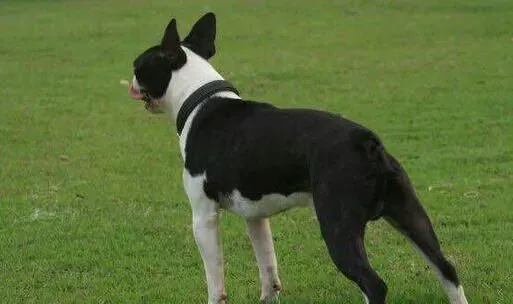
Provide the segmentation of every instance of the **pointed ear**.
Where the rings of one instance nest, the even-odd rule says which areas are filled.
[[[180,40],[179,35],[177,30],[176,21],[175,19],[172,19],[169,23],[166,29],[163,37],[161,43],[161,47],[164,52],[170,54],[170,53],[174,53],[176,50],[180,48]]]
[[[212,57],[215,53],[215,44],[214,44],[216,33],[216,19],[213,13],[209,12],[202,17],[196,22],[188,36],[184,39],[183,44],[194,52],[202,57],[207,60]]]

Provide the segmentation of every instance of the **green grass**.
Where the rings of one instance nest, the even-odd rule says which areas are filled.
[[[182,35],[203,12],[213,9],[218,15],[218,52],[213,62],[220,72],[237,85],[245,98],[271,101],[279,106],[319,108],[337,112],[372,128],[382,136],[389,150],[403,162],[431,216],[445,252],[456,265],[471,303],[513,303],[513,213],[511,209],[513,193],[513,4],[510,0],[250,1],[174,1],[40,1],[4,0],[0,5],[0,269],[0,298],[2,303],[206,303],[206,290],[202,266],[191,232],[190,209],[181,184],[181,163],[173,123],[165,116],[152,116],[130,99],[118,80],[131,77],[131,62],[140,51],[158,41],[170,17],[177,17]],[[272,219],[286,303],[362,303],[361,294],[355,286],[336,271],[329,258],[310,210],[295,210]],[[381,221],[370,225],[366,240],[372,263],[389,285],[389,303],[446,303],[445,295],[423,261],[397,233]],[[241,219],[225,212],[222,222],[226,267],[227,289],[232,303],[255,303],[259,295],[257,267]]]

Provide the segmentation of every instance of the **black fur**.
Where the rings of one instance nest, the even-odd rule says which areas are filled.
[[[180,46],[180,39],[177,31],[175,19],[172,19],[168,25],[160,45],[153,46],[137,57],[133,64],[134,69],[134,73],[144,93],[155,99],[161,98],[165,93],[171,79],[172,71],[181,68],[186,62],[186,57],[185,53]]]
[[[137,57],[133,64],[134,72],[141,87],[144,93],[153,99],[157,99],[162,97],[166,91],[172,76],[172,71],[179,69],[186,63],[186,54],[180,46],[185,46],[205,59],[211,58],[215,53],[216,20],[214,13],[207,13],[196,22],[188,36],[181,43],[177,29],[176,20],[172,19],[167,26],[163,37],[160,44],[150,48]]]
[[[176,62],[172,62],[170,58],[163,53],[160,46],[155,46],[142,53],[134,62],[134,73],[142,89],[143,93],[147,93],[153,99],[161,98],[165,93],[170,82],[173,69],[177,64]],[[186,64],[183,59],[181,65]]]
[[[383,184],[382,176],[376,156],[372,155],[373,159],[369,159],[367,145],[381,145],[379,139],[369,130],[340,116],[324,112],[304,109],[280,109],[265,103],[222,98],[212,98],[200,109],[194,119],[190,129],[185,150],[187,155],[185,166],[192,175],[206,173],[207,181],[203,188],[209,197],[218,201],[224,196],[236,189],[245,197],[258,201],[264,194],[277,193],[287,196],[294,192],[312,192],[312,188],[323,182],[322,175],[329,171],[339,180],[348,174],[368,184],[366,191],[377,191],[377,185]],[[374,206],[369,206],[373,218],[377,218],[379,213]],[[375,204],[376,200],[368,203]]]
[[[395,159],[387,153],[378,137],[365,127],[337,115],[314,110],[300,109],[279,109],[269,104],[228,98],[210,98],[198,111],[192,122],[188,135],[185,149],[186,157],[185,167],[192,176],[207,173],[203,191],[213,200],[220,202],[236,189],[245,197],[257,201],[267,194],[278,193],[287,196],[295,192],[308,192],[312,194],[322,233],[333,261],[346,276],[356,282],[368,297],[371,303],[384,303],[387,290],[386,285],[372,269],[366,257],[363,239],[366,222],[380,218],[383,214],[396,227],[410,238],[438,268],[447,280],[459,286],[459,281],[453,267],[443,256],[429,219],[417,199],[406,173]]]
[[[387,154],[389,168],[395,173],[393,177],[388,180],[388,185],[383,197],[388,203],[385,207],[383,214],[386,220],[412,241],[429,259],[436,266],[446,279],[452,282],[457,286],[460,284],[458,276],[453,266],[445,258],[442,252],[431,222],[427,214],[416,195],[415,191],[406,172],[397,160],[392,156]]]
[[[369,298],[370,303],[384,303],[388,287],[372,268],[366,256],[363,239],[367,222],[383,216],[415,243],[448,280],[459,286],[459,280],[454,268],[444,257],[429,219],[417,198],[405,172],[395,158],[388,154],[377,136],[365,127],[337,115],[314,110],[300,109],[280,109],[266,103],[224,98],[210,98],[198,111],[192,122],[185,147],[186,157],[185,167],[191,175],[206,174],[204,190],[208,197],[219,202],[237,189],[244,197],[257,201],[267,194],[278,193],[287,196],[295,192],[308,192],[312,194],[323,237],[334,262],[341,272],[356,283]]]
[[[214,41],[216,36],[216,21],[214,13],[207,13],[196,22],[191,31],[189,35],[183,40],[183,45],[187,47],[202,57],[206,60],[210,59],[214,55],[216,50]]]

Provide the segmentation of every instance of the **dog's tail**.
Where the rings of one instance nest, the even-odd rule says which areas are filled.
[[[418,198],[406,172],[399,162],[385,150],[380,141],[376,138],[365,141],[365,149],[367,156],[374,164],[376,180],[375,205],[370,220],[375,220],[382,217],[411,241],[427,260],[434,269],[444,287],[454,303],[467,303],[456,272],[453,266],[446,259],[441,251],[439,243],[431,222],[425,210],[422,206]]]

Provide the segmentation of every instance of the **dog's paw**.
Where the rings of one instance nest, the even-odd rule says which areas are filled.
[[[264,299],[260,299],[260,304],[278,304],[280,303],[279,296],[277,293],[275,296],[266,298]]]
[[[271,289],[267,292],[267,294],[261,296],[260,300],[260,304],[278,304],[280,303],[279,296],[280,292],[282,289],[281,284],[274,284]]]
[[[272,298],[260,299],[260,304],[279,304],[280,302],[279,297],[277,294],[276,296]]]
[[[228,299],[227,295],[225,293],[214,299],[209,299],[208,304],[226,304]]]

